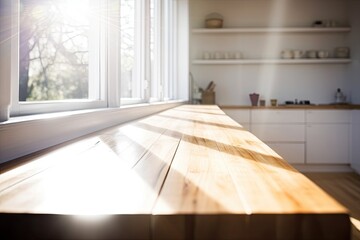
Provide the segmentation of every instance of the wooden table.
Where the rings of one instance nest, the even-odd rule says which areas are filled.
[[[217,106],[185,105],[137,121],[111,128],[21,159],[22,164],[12,169],[1,170],[0,181],[0,239],[32,238],[61,239],[284,239],[350,239],[350,223],[348,211],[303,175],[296,170],[265,144],[226,115]]]

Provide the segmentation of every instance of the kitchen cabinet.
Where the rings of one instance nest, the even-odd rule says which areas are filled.
[[[250,110],[246,109],[242,110],[243,109],[223,109],[224,112],[234,120],[243,126],[246,130],[250,131]]]
[[[229,114],[234,120],[245,126],[255,135],[269,146],[288,162],[294,164],[350,164],[350,143],[355,143],[354,139],[358,138],[355,131],[357,124],[352,129],[352,119],[356,119],[360,114],[352,114],[352,110],[316,110],[294,109],[289,110],[285,109],[224,109],[225,113]],[[359,153],[354,145],[352,151],[354,156]],[[360,164],[356,161],[353,165]]]
[[[306,110],[306,163],[313,164],[348,164],[350,157],[350,132],[351,112],[348,110]]]
[[[343,33],[350,32],[351,28],[349,27],[318,27],[320,28],[314,27],[287,27],[289,28],[283,27],[276,28],[272,27],[258,27],[254,28],[248,27],[246,28],[196,28],[192,29],[193,34],[194,33],[248,33],[330,33],[328,32],[335,33]]]
[[[304,164],[305,156],[305,144],[303,143],[277,143],[273,143],[267,143],[267,145],[273,149],[275,151],[286,161],[292,164]]]
[[[291,163],[305,163],[305,110],[251,110],[251,132],[268,145],[288,162]]]
[[[304,123],[305,119],[305,111],[303,110],[280,110],[260,109],[253,109],[251,112],[251,117],[252,123],[300,123]]]
[[[353,112],[352,110],[351,138],[352,136],[351,141],[352,142],[351,149],[351,157],[352,155],[351,167],[357,171],[359,174],[360,172],[360,110],[354,110]]]

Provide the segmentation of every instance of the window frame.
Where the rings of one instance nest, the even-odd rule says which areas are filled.
[[[106,64],[100,64],[97,75],[99,79],[97,79],[90,75],[92,71],[89,71],[89,95],[96,99],[73,99],[53,101],[39,101],[19,102],[19,41],[20,21],[20,0],[16,0],[11,2],[12,20],[12,28],[11,55],[11,116],[25,115],[34,114],[67,111],[97,108],[102,108],[107,107],[107,95],[105,78],[107,77]],[[100,26],[94,26],[100,28],[99,37],[99,53],[96,57],[102,59],[98,62],[103,62],[107,55],[105,42],[107,38],[107,33],[106,24],[98,18]],[[101,4],[100,9],[104,9],[106,7],[107,1],[95,0],[91,0],[95,3]],[[101,14],[106,14],[105,12]]]
[[[118,16],[112,16],[107,11],[109,5],[120,7],[119,1],[115,0],[96,0],[101,2],[102,15],[106,17],[106,21],[101,21],[100,34],[101,39],[100,50],[101,54],[99,55],[101,64],[99,72],[99,88],[94,91],[94,87],[89,88],[89,94],[92,92],[99,92],[98,100],[87,99],[83,99],[51,101],[39,101],[19,102],[19,41],[20,19],[20,0],[11,1],[12,34],[11,47],[11,102],[10,113],[11,117],[25,115],[56,112],[91,109],[115,107],[119,107],[132,104],[138,104],[167,101],[176,99],[176,88],[175,84],[176,80],[175,63],[176,55],[176,26],[174,23],[177,17],[174,10],[177,1],[159,0],[156,1],[155,18],[155,32],[154,37],[155,43],[154,50],[156,63],[151,70],[150,47],[150,8],[150,0],[136,2],[142,2],[137,9],[141,19],[139,30],[139,47],[136,51],[140,76],[139,91],[140,98],[133,98],[127,99],[121,97],[121,70],[119,69],[120,63],[120,44],[119,46],[120,35],[107,21],[119,21]],[[151,80],[151,71],[155,71],[154,75],[156,79]],[[169,19],[171,23],[166,23]],[[171,29],[165,29],[166,26]]]

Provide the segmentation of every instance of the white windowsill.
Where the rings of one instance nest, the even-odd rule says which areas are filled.
[[[162,105],[178,103],[183,103],[187,101],[179,100],[171,100],[169,101],[158,102],[144,103],[124,105],[118,108],[101,108],[89,109],[69,111],[50,113],[35,114],[29,115],[10,117],[10,119],[6,121],[2,122],[0,122],[0,128],[3,125],[21,123],[39,120],[52,119],[56,118],[76,116],[77,115],[101,113],[109,111],[118,111],[124,109],[137,109],[154,105]]]
[[[187,101],[181,100],[174,100],[172,101],[149,103],[145,103],[133,105],[128,105],[117,108],[106,108],[63,112],[12,117],[7,121],[0,123],[0,164],[37,151],[83,136],[87,134],[143,117],[180,105]]]

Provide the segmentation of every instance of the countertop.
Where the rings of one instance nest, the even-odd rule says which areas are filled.
[[[183,105],[142,119],[95,133],[74,141],[25,157],[22,165],[2,172],[0,176],[0,236],[4,239],[24,239],[30,236],[35,239],[217,239],[250,239],[254,240],[289,239],[350,239],[350,221],[348,211],[310,180],[291,166],[268,146],[229,117],[215,105]]]

